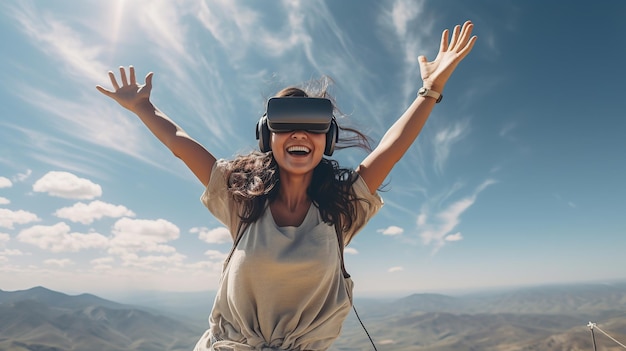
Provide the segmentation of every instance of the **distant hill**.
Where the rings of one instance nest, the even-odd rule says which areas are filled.
[[[71,350],[79,351],[110,350],[191,350],[203,331],[202,327],[188,324],[183,321],[141,310],[128,305],[123,305],[87,294],[70,296],[40,287],[27,290],[12,292],[0,291],[0,350],[15,351],[29,350],[38,351]]]
[[[392,351],[449,351],[479,350],[510,351],[544,351],[548,350],[593,351],[590,329],[586,326],[589,321],[593,321],[611,336],[626,344],[626,283],[621,282],[612,284],[581,284],[535,287],[478,293],[452,297],[438,294],[416,294],[384,304],[355,304],[367,328],[381,350]],[[372,350],[367,337],[354,316],[350,316],[341,336],[331,350]],[[597,350],[616,351],[625,349],[596,330]]]
[[[622,343],[626,342],[626,283],[610,284],[584,284],[537,287],[452,296],[437,294],[415,294],[397,300],[356,299],[356,307],[380,351],[550,351],[554,350],[581,351],[593,351],[590,329],[586,325],[590,320]],[[172,293],[142,292],[124,300],[133,304],[122,304],[88,294],[72,296],[39,287],[27,290],[10,292],[0,290],[0,351],[112,350],[190,350],[206,328],[206,317],[210,311],[213,293]],[[346,321],[342,335],[329,351],[373,350],[353,312]],[[597,330],[595,334],[598,351],[620,351],[624,349]],[[147,306],[137,307],[136,302]]]

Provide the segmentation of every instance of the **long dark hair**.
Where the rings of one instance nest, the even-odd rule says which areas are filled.
[[[259,219],[264,212],[267,202],[272,202],[276,197],[280,188],[279,175],[279,168],[271,152],[264,153],[254,151],[246,155],[241,155],[229,162],[226,173],[228,188],[234,199],[242,204],[239,215],[243,223],[252,223]],[[352,185],[357,179],[353,170],[340,167],[338,162],[332,159],[322,158],[321,162],[317,165],[313,171],[312,181],[307,190],[307,194],[319,211],[323,221],[332,225],[340,225],[344,231],[350,228],[356,213],[356,201],[363,200],[357,198],[352,189]],[[291,96],[308,97],[321,97],[330,99],[333,103],[335,116],[341,114],[328,90],[331,79],[324,77],[318,81],[310,82],[307,87],[289,87],[281,90],[274,96],[281,97]],[[356,129],[342,126],[338,124],[340,137],[334,149],[342,149],[356,147],[368,151],[372,151],[368,137]]]

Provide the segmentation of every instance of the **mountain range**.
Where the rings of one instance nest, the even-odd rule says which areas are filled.
[[[16,351],[105,350],[115,351],[130,350],[191,350],[203,328],[165,315],[157,314],[134,306],[117,303],[88,294],[71,296],[40,287],[27,290],[11,292],[0,291],[0,351]]]
[[[584,284],[536,287],[477,293],[458,296],[435,294],[416,294],[393,300],[371,299],[355,299],[358,313],[379,350],[398,351],[464,351],[475,350],[514,351],[548,350],[613,351],[626,349],[623,345],[626,340],[626,282],[608,284]],[[20,291],[0,291],[0,351],[117,350],[192,350],[196,341],[207,327],[206,320],[214,293],[164,293],[154,292],[128,295],[119,303],[90,294],[68,295],[41,287]],[[342,335],[332,347],[330,351],[373,350],[372,345],[354,312],[345,323]],[[591,321],[598,324],[593,330],[586,325]]]

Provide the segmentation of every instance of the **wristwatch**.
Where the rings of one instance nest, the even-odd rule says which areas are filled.
[[[429,89],[425,87],[421,87],[418,91],[418,96],[429,97],[435,98],[436,99],[436,103],[438,103],[442,100],[443,96],[442,94],[433,90]]]

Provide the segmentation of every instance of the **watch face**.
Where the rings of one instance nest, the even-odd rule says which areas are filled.
[[[427,93],[427,89],[423,87],[422,87],[418,90],[418,94],[421,95],[425,95]]]

